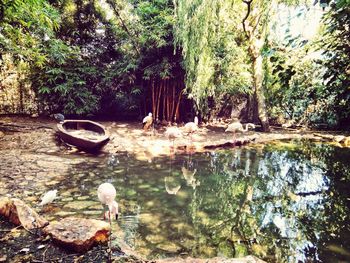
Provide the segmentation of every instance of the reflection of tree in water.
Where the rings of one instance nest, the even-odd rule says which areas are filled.
[[[324,256],[330,258],[330,254],[323,244],[332,242],[336,244],[345,238],[349,231],[346,227],[349,220],[349,200],[344,185],[349,182],[349,152],[346,158],[341,158],[332,146],[301,145],[291,148],[287,144],[282,147],[275,146],[260,154],[253,150],[227,151],[209,154],[209,171],[200,171],[201,186],[194,193],[190,207],[190,211],[197,234],[197,246],[195,250],[199,255],[203,247],[212,248],[218,247],[219,253],[229,256],[240,256],[251,253],[271,261],[317,261]],[[213,174],[209,176],[202,176],[204,172]],[[341,160],[336,162],[331,160]]]
[[[322,214],[318,218],[314,218],[309,214],[305,214],[301,216],[302,227],[309,232],[311,227],[318,230],[318,233],[309,236],[312,243],[318,246],[326,244],[327,249],[320,251],[319,255],[320,261],[327,261],[331,258],[335,261],[350,261],[350,232],[349,227],[350,215],[349,217],[350,203],[349,185],[350,179],[350,154],[349,149],[344,149],[327,145],[318,144],[317,146],[309,145],[304,148],[309,151],[310,155],[313,160],[319,160],[316,165],[327,168],[325,176],[328,180],[327,188],[324,189],[320,195],[323,195],[323,202],[317,206],[322,206]]]

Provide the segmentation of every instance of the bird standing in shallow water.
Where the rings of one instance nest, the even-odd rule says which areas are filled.
[[[153,122],[153,120],[152,113],[149,113],[148,116],[146,116],[143,120],[143,127],[144,131],[147,131],[151,126]]]
[[[167,138],[171,141],[172,141],[173,147],[174,150],[175,148],[175,139],[181,137],[182,135],[182,134],[179,128],[175,127],[168,127],[165,132],[166,133],[164,133]]]
[[[189,122],[185,124],[184,129],[186,133],[190,134],[190,135],[191,145],[192,143],[192,135],[196,130],[197,132],[198,126],[198,119],[197,115],[194,119],[194,122]]]
[[[43,196],[41,201],[39,205],[42,206],[43,206],[52,202],[56,198],[57,194],[57,190],[51,190],[49,191]]]
[[[116,190],[112,184],[108,183],[104,183],[99,186],[97,191],[98,197],[98,198],[102,204],[108,206],[108,212],[104,213],[104,219],[106,219],[106,214],[107,214],[109,219],[113,218],[111,217],[113,216],[117,221],[118,217],[118,203],[114,200],[116,196]]]
[[[229,124],[225,131],[226,132],[233,132],[233,143],[237,142],[236,141],[236,132],[247,132],[250,127],[254,129],[255,127],[256,126],[252,123],[247,123],[244,129],[243,126],[238,120],[237,122],[236,122]]]

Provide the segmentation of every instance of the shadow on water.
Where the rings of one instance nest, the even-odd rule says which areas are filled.
[[[51,212],[51,217],[62,217],[76,214],[92,218],[100,218],[102,214],[102,207],[97,201],[96,190],[101,182],[110,182],[117,188],[117,197],[121,210],[120,220],[114,224],[113,232],[116,237],[115,244],[125,243],[133,249],[149,258],[154,258],[174,256],[213,257],[217,256],[238,257],[252,254],[270,262],[333,262],[350,261],[349,209],[350,205],[349,187],[350,175],[350,150],[329,145],[297,141],[295,142],[280,142],[252,148],[237,148],[210,152],[154,158],[152,162],[137,160],[134,156],[124,153],[88,158],[81,162],[71,165],[63,180],[58,183],[60,198],[57,202],[59,208]]]

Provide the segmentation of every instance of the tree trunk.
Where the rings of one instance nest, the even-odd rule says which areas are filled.
[[[266,107],[265,98],[263,87],[263,58],[261,54],[261,50],[263,46],[263,41],[259,39],[251,42],[250,47],[250,52],[252,60],[253,66],[253,75],[254,89],[257,103],[258,117],[260,121],[262,128],[263,132],[269,132],[270,130]]]
[[[245,34],[249,43],[249,51],[252,61],[253,77],[254,89],[254,93],[257,105],[258,117],[262,127],[262,130],[266,132],[270,131],[263,87],[263,77],[264,73],[263,64],[262,50],[264,46],[268,28],[268,24],[265,16],[269,14],[271,8],[276,6],[277,2],[276,0],[267,1],[257,1],[252,7],[253,0],[245,0],[243,1],[247,6],[247,11],[246,15],[243,19],[242,23]],[[262,4],[266,2],[267,5]]]
[[[253,76],[255,92],[258,110],[258,115],[260,122],[262,126],[262,131],[266,132],[270,131],[269,123],[266,108],[265,97],[263,87],[263,58],[260,54],[258,57],[254,58],[253,63]]]

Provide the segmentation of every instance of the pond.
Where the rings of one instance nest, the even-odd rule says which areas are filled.
[[[132,155],[124,153],[96,157],[84,156],[83,161],[77,161],[74,156],[55,156],[49,155],[35,162],[47,162],[53,164],[60,158],[66,158],[57,168],[61,171],[61,175],[55,177],[55,173],[39,171],[45,183],[32,181],[31,188],[24,184],[20,190],[27,200],[37,202],[38,193],[32,194],[34,188],[41,193],[45,190],[56,188],[59,192],[59,197],[51,209],[46,212],[46,217],[54,218],[76,215],[92,218],[102,218],[102,208],[97,199],[96,192],[98,185],[103,182],[110,182],[117,188],[117,199],[120,204],[120,218],[113,226],[114,244],[124,243],[148,259],[176,256],[209,257],[221,256],[230,257],[240,257],[251,254],[270,262],[329,262],[350,261],[350,238],[349,219],[350,197],[349,193],[350,169],[350,151],[339,147],[307,141],[288,141],[242,148],[235,148],[202,153],[177,154],[171,157],[166,156],[155,158],[151,162],[139,160]],[[15,187],[5,183],[5,188]]]

